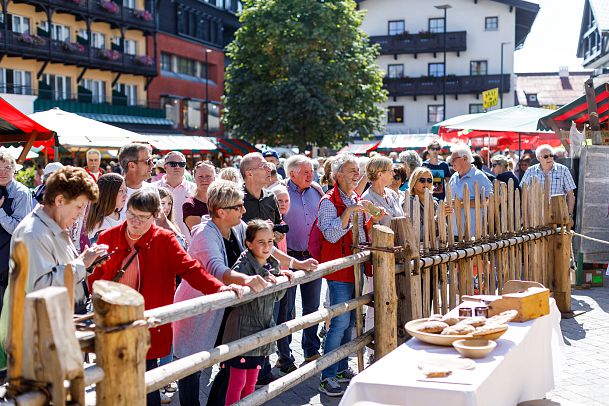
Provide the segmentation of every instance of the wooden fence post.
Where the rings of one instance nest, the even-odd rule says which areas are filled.
[[[391,224],[395,237],[395,246],[404,246],[404,251],[398,261],[403,260],[404,268],[404,272],[397,273],[395,276],[396,289],[398,302],[397,309],[397,325],[398,343],[401,344],[409,337],[404,327],[407,322],[420,317],[420,311],[416,311],[421,308],[421,291],[420,274],[411,275],[411,262],[413,250],[413,245],[415,246],[416,258],[418,262],[418,243],[415,239],[413,227],[408,218],[404,217],[392,218]]]
[[[93,286],[93,295],[94,317],[96,328],[96,334],[95,347],[98,365],[104,370],[105,375],[103,380],[96,386],[97,405],[103,406],[134,405],[144,405],[146,401],[145,368],[146,355],[149,344],[149,333],[144,318],[144,297],[133,289],[123,284],[107,281],[96,281]],[[141,321],[141,325],[133,325],[136,321]]]
[[[571,250],[571,234],[568,230],[569,218],[565,195],[555,195],[551,197],[551,223],[555,224],[561,227],[561,232],[554,236],[552,257],[554,258],[554,286],[549,288],[554,291],[554,296],[557,306],[562,313],[568,316],[572,314],[571,301],[570,266]]]
[[[374,290],[374,298],[375,318],[374,322],[375,334],[375,359],[379,359],[386,355],[397,347],[397,330],[396,326],[397,310],[397,298],[395,280],[395,260],[393,251],[394,243],[394,233],[390,228],[380,225],[374,225],[372,235],[372,250],[374,274],[373,278]]]

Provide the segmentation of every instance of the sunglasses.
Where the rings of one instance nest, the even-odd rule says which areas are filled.
[[[150,158],[146,160],[139,160],[133,161],[131,162],[140,163],[144,163],[149,166],[153,164],[154,162],[152,158]]]
[[[552,154],[547,154],[542,156],[543,159],[553,158],[556,156]]]
[[[502,166],[502,164],[498,163],[493,163],[492,162],[491,167],[495,168],[494,167],[498,166]]]
[[[166,162],[166,165],[168,165],[173,168],[179,167],[181,168],[185,168],[186,166],[186,162],[180,161],[169,161],[171,162]]]
[[[418,181],[422,183],[427,183],[431,184],[433,183],[433,179],[431,178],[419,178],[419,180]]]
[[[439,151],[442,149],[439,147],[433,147],[429,149],[432,151]]]
[[[231,206],[223,207],[222,208],[222,209],[227,210],[240,210],[240,209],[245,207],[243,203],[240,204]]]

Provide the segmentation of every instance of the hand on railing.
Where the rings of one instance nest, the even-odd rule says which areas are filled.
[[[291,282],[295,279],[295,276],[293,272],[288,270],[279,271],[281,272],[279,273],[283,276],[287,277],[288,281]]]
[[[307,271],[312,271],[316,270],[318,265],[318,261],[312,258],[310,258],[303,261],[297,260],[295,260],[293,265],[292,268],[295,269]]]
[[[244,295],[243,287],[235,284],[229,284],[231,285],[222,286],[219,290],[218,292],[223,292],[230,291],[234,292],[237,296],[239,298],[240,298]]]
[[[258,275],[253,275],[255,276],[246,276],[245,278],[245,282],[244,286],[247,286],[257,293],[262,291],[264,288],[268,286],[267,280],[266,282],[265,279]]]

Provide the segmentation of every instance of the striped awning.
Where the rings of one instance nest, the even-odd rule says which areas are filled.
[[[381,141],[374,141],[370,142],[361,142],[351,143],[343,147],[338,153],[350,153],[354,155],[368,155],[370,152],[375,150],[379,145]]]
[[[585,95],[584,95],[539,120],[538,129],[543,130],[553,130],[550,121],[553,121],[560,129],[569,130],[572,122],[580,124],[589,122],[588,106]],[[605,83],[595,88],[596,101],[597,105],[597,111],[599,115],[599,120],[601,123],[606,122],[609,118],[609,83]]]
[[[230,138],[214,137],[209,139],[216,144],[218,148],[223,154],[228,155],[239,155],[243,156],[251,152],[260,152],[257,148],[245,140]]]
[[[45,141],[53,138],[54,132],[41,125],[33,120],[0,97],[0,143],[27,142],[33,132],[37,132],[35,141]]]

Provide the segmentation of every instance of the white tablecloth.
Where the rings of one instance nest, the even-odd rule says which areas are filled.
[[[349,386],[339,405],[384,405],[425,406],[438,405],[461,406],[514,406],[523,401],[544,398],[547,392],[553,389],[560,367],[563,341],[560,326],[560,314],[554,300],[550,299],[550,314],[524,323],[510,323],[509,329],[497,342],[497,347],[487,357],[475,360],[475,370],[457,370],[449,377],[431,381],[427,380],[418,367],[420,362],[433,357],[446,356],[460,357],[453,347],[443,347],[426,344],[414,338],[411,339],[355,377]]]

